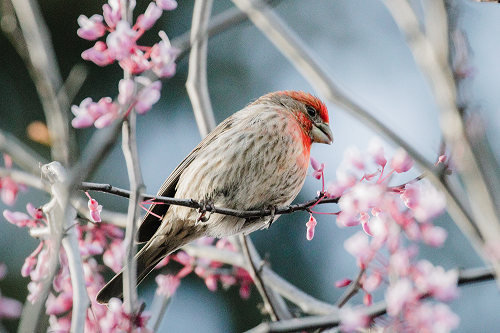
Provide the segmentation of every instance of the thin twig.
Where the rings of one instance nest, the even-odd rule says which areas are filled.
[[[52,156],[54,160],[58,160],[67,165],[70,161],[70,143],[72,142],[67,111],[69,106],[60,104],[60,99],[56,98],[61,89],[62,81],[52,44],[49,31],[44,21],[38,4],[32,0],[13,0],[12,3],[21,28],[24,39],[27,52],[22,52],[29,57],[23,57],[29,72],[35,85],[43,107],[52,144]],[[14,39],[12,43],[18,43]]]
[[[352,297],[358,293],[362,286],[361,287],[360,281],[363,276],[365,273],[365,269],[361,269],[358,273],[357,275],[348,287],[348,288],[344,293],[337,301],[335,305],[340,308],[341,307],[345,305]]]
[[[36,174],[40,175],[40,170],[39,166],[41,162],[43,165],[48,163],[45,158],[40,155],[21,142],[15,137],[9,133],[4,132],[0,130],[0,151],[8,155],[12,158],[13,162],[20,166],[24,170],[36,175]]]
[[[208,40],[207,29],[212,7],[213,0],[196,0],[194,6],[191,33],[191,49],[189,61],[189,71],[186,83],[186,87],[193,109],[201,136],[204,137],[215,128],[215,120],[212,109],[208,90],[206,69],[207,67],[207,48]]]
[[[242,251],[245,258],[248,263],[247,268],[253,280],[255,285],[261,296],[263,300],[265,309],[270,316],[271,320],[275,321],[280,320],[272,303],[269,296],[261,277],[260,272],[260,267],[256,267],[249,250],[247,240],[248,235],[240,234],[239,237],[241,244]]]
[[[144,188],[138,155],[136,139],[135,137],[136,131],[136,113],[132,112],[129,116],[129,120],[125,121],[123,124],[122,141],[123,139],[122,149],[126,161],[130,185],[130,198],[128,212],[126,233],[124,241],[127,247],[124,263],[123,282],[123,291],[125,308],[128,313],[135,314],[137,300],[136,281],[137,272],[136,269],[136,263],[133,259],[136,253],[135,233],[136,234],[139,212],[139,204]]]
[[[232,7],[219,14],[218,14],[211,18],[207,30],[207,37],[210,38],[219,34],[248,20],[248,16],[236,7]],[[172,39],[172,45],[180,51],[179,55],[177,57],[177,61],[184,57],[191,49],[191,29],[181,35]],[[266,0],[270,5],[275,6],[283,0]]]

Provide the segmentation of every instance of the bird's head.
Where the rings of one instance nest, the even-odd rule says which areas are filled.
[[[311,139],[310,143],[318,142],[317,143],[331,144],[333,141],[333,135],[329,126],[329,118],[328,111],[324,103],[316,97],[308,93],[300,91],[284,91],[271,93],[260,98],[259,100],[265,100],[282,107],[286,109],[294,115],[302,129],[303,133]]]

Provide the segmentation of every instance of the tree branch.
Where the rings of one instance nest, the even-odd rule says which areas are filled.
[[[262,323],[254,328],[245,333],[267,333],[307,331],[315,329],[320,329],[336,327],[340,324],[340,319],[337,313],[332,315],[320,316],[313,316],[275,322]],[[458,285],[461,286],[466,284],[477,283],[485,281],[489,281],[495,279],[494,274],[494,270],[490,268],[476,268],[474,269],[460,270],[459,273]],[[383,315],[386,313],[387,306],[384,300],[371,306],[365,308],[365,314],[373,318]]]
[[[186,88],[190,99],[201,136],[204,137],[215,128],[215,120],[212,109],[208,90],[206,73],[207,61],[207,46],[208,40],[207,29],[212,7],[213,0],[196,0],[194,6],[191,33],[191,50],[189,60],[189,68],[188,77],[186,83]]]

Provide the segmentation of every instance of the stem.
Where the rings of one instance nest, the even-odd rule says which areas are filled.
[[[139,213],[139,204],[144,188],[139,162],[135,135],[136,131],[136,113],[132,112],[129,116],[129,120],[124,121],[122,135],[122,148],[126,162],[129,177],[130,187],[130,197],[127,220],[127,225],[124,242],[127,244],[126,250],[126,254],[124,262],[123,283],[123,291],[125,310],[133,316],[136,312],[137,297],[136,284],[137,277],[136,262],[133,260],[136,252],[136,245],[134,240],[136,232]]]

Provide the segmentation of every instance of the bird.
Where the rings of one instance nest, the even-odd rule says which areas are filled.
[[[259,98],[223,121],[207,136],[194,149],[173,171],[158,191],[158,196],[181,198],[210,203],[215,206],[239,210],[260,210],[289,205],[298,194],[303,185],[308,171],[311,145],[315,143],[332,144],[333,137],[329,124],[329,115],[325,104],[318,98],[306,92],[289,90],[269,93]],[[184,245],[203,236],[220,238],[243,233],[248,234],[269,224],[269,217],[247,219],[214,213],[207,219],[200,219],[200,214],[196,209],[173,205],[153,204],[143,219],[136,236],[138,243],[146,243],[134,258],[137,264],[137,285],[147,276],[161,260]],[[107,304],[112,297],[122,297],[122,272],[118,272],[98,293],[96,299],[98,303]]]

